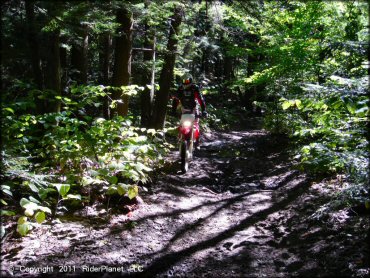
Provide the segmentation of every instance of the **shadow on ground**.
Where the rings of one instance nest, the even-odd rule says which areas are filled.
[[[98,268],[102,266],[121,267],[120,271],[105,272],[105,277],[117,276],[142,277],[244,277],[329,276],[340,273],[360,277],[368,272],[368,245],[363,244],[366,239],[365,227],[369,227],[368,219],[351,218],[344,212],[335,219],[329,219],[324,223],[310,216],[329,198],[321,189],[322,185],[315,183],[293,168],[294,162],[290,160],[289,145],[286,139],[273,136],[261,129],[247,128],[226,132],[214,132],[205,134],[201,150],[197,152],[190,169],[186,174],[179,173],[176,152],[169,157],[169,165],[150,187],[148,193],[142,193],[143,201],[138,204],[138,208],[128,214],[108,214],[97,211],[57,224],[43,225],[26,238],[9,240],[2,249],[3,273],[27,277],[27,273],[17,271],[11,272],[12,267],[29,266],[33,267],[67,265],[76,267],[76,273],[102,277],[102,272],[94,273],[82,270],[82,266]],[[352,222],[358,229],[353,231]],[[118,212],[121,203],[116,203]]]

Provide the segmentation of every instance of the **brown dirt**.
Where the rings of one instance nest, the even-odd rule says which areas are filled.
[[[271,135],[256,125],[250,125],[228,132],[205,133],[201,150],[197,152],[189,170],[186,174],[180,174],[176,151],[168,158],[169,163],[153,181],[147,192],[142,191],[140,199],[128,209],[129,213],[107,213],[106,208],[94,205],[77,214],[60,218],[61,224],[56,221],[39,226],[27,238],[7,238],[1,247],[2,275],[27,276],[33,277],[42,270],[50,274],[44,267],[53,267],[53,274],[107,277],[123,276],[134,277],[328,277],[336,276],[351,277],[364,277],[370,273],[368,236],[369,218],[351,213],[346,209],[315,218],[314,213],[334,195],[339,184],[336,180],[315,181],[294,169],[287,141]],[[114,267],[106,271],[101,267]]]

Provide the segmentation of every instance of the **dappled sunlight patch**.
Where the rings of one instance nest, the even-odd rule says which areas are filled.
[[[272,193],[270,192],[262,192],[264,191],[253,194],[246,199],[247,200],[249,205],[250,204],[248,208],[248,212],[251,214],[261,211],[266,209],[272,205],[271,199]],[[244,210],[246,209],[245,207]]]

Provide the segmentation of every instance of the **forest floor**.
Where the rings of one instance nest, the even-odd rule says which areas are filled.
[[[260,119],[254,118],[229,131],[205,133],[201,149],[197,151],[189,171],[185,174],[180,173],[176,151],[169,156],[169,162],[153,180],[147,191],[140,192],[141,198],[131,204],[119,202],[114,205],[125,208],[107,213],[106,207],[95,204],[74,215],[59,218],[62,223],[55,221],[41,225],[25,238],[9,237],[2,245],[2,275],[34,276],[37,271],[48,272],[53,266],[53,272],[62,274],[113,277],[117,276],[140,277],[331,277],[364,277],[369,275],[369,220],[367,216],[357,215],[346,208],[319,218],[313,217],[314,213],[334,195],[340,186],[340,181],[334,178],[321,181],[314,180],[294,169],[288,140],[273,136],[261,128]]]

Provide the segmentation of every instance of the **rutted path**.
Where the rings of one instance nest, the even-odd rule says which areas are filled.
[[[326,225],[310,217],[325,200],[330,189],[323,190],[321,184],[315,184],[297,170],[293,170],[286,144],[256,126],[226,133],[214,132],[206,134],[201,150],[197,152],[188,174],[180,174],[176,162],[156,179],[148,192],[142,194],[143,200],[132,213],[112,215],[107,222],[105,209],[86,211],[86,216],[60,224],[44,225],[25,239],[13,239],[6,243],[3,268],[10,272],[11,267],[28,266],[36,267],[65,265],[75,267],[77,273],[81,273],[81,266],[96,267],[108,266],[122,268],[120,272],[106,273],[106,277],[120,275],[151,277],[155,276],[206,277],[246,277],[329,276],[335,274],[362,276],[368,269],[365,262],[369,247],[363,243],[367,234],[361,234],[361,229],[369,225],[368,219],[356,219],[355,225],[361,225],[358,234],[351,234],[350,243],[346,229],[354,219],[342,212],[328,219]],[[96,276],[102,276],[102,272],[96,272]],[[169,157],[175,161],[178,157]]]

